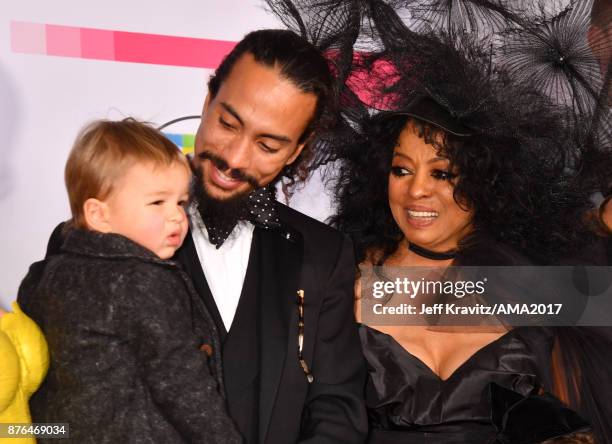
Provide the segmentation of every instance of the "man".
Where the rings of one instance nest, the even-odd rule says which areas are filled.
[[[338,232],[277,202],[271,193],[272,185],[283,175],[293,178],[303,175],[313,154],[308,142],[331,113],[331,79],[325,59],[314,47],[290,31],[264,30],[248,34],[224,60],[211,78],[195,143],[196,199],[191,211],[192,225],[191,235],[175,256],[184,266],[216,320],[224,342],[223,357],[226,389],[230,413],[248,442],[285,443],[300,441],[319,443],[362,442],[366,426],[362,394],[365,375],[357,333],[352,314],[354,268],[351,245]],[[298,290],[303,292],[303,330],[299,326]],[[304,367],[297,358],[301,338]],[[260,221],[249,222],[256,215]]]
[[[190,212],[192,224],[191,235],[175,256],[184,266],[215,319],[223,340],[223,358],[226,389],[230,413],[248,442],[287,443],[299,441],[317,443],[362,442],[367,425],[362,396],[365,374],[352,308],[354,267],[351,245],[340,233],[279,203],[273,198],[272,185],[283,175],[294,178],[303,174],[313,153],[309,144],[314,132],[330,115],[331,79],[325,59],[313,46],[290,31],[263,30],[248,34],[223,61],[210,81],[195,144],[194,168],[196,172],[195,200]],[[303,329],[297,325],[300,321],[298,292],[303,292]],[[303,366],[298,358],[298,349],[303,357]]]

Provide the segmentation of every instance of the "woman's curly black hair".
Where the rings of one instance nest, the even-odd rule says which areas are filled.
[[[418,123],[420,135],[442,155],[449,158],[451,167],[459,173],[454,189],[454,198],[462,206],[473,210],[473,232],[510,246],[539,263],[552,263],[578,250],[593,239],[585,215],[592,206],[590,199],[591,191],[578,180],[576,172],[589,166],[582,164],[571,128],[564,124],[558,110],[537,92],[512,83],[502,72],[483,81],[483,75],[475,77],[479,90],[458,90],[466,87],[466,82],[457,82],[455,86],[444,84],[444,91],[427,88],[430,94],[449,108],[474,133],[466,138],[443,133],[441,138],[428,136],[443,131],[424,122]],[[361,262],[368,258],[381,265],[396,249],[403,235],[394,220],[389,207],[387,186],[393,151],[400,133],[410,118],[398,112],[383,112],[361,121],[359,132],[347,126],[340,149],[342,159],[334,182],[337,207],[337,214],[330,220],[333,225],[350,235],[354,243],[357,262]],[[461,77],[447,56],[444,63],[434,63],[436,69],[452,69],[445,74]],[[479,70],[475,66],[464,61],[467,71]],[[420,87],[412,81],[411,90],[418,91]],[[433,140],[443,140],[437,145]]]

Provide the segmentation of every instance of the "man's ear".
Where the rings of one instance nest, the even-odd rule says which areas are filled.
[[[294,152],[289,158],[286,163],[286,165],[289,165],[293,163],[301,153],[305,145],[305,143],[302,143],[297,146],[295,151]]]
[[[295,150],[288,159],[285,165],[289,165],[293,163],[301,153],[305,146],[310,140],[313,136],[311,135],[302,143],[298,144]]]
[[[104,233],[108,233],[112,231],[112,228],[109,219],[110,212],[107,203],[94,198],[88,198],[83,205],[83,212],[85,221],[89,229]]]

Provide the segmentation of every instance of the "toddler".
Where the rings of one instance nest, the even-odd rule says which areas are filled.
[[[66,163],[65,178],[72,215],[64,230],[62,253],[33,264],[20,287],[18,300],[24,311],[38,323],[47,338],[50,355],[49,373],[41,388],[30,400],[33,422],[68,423],[72,443],[232,443],[241,441],[224,405],[219,337],[211,317],[186,275],[171,258],[183,241],[188,229],[185,207],[188,200],[191,173],[186,159],[174,145],[155,129],[131,118],[119,122],[97,121],[86,127],[78,137]]]

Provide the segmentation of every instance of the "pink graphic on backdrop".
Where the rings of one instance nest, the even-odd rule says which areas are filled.
[[[227,41],[108,30],[21,22],[11,22],[11,48],[13,52],[124,62],[203,68],[216,68],[226,54],[232,50],[236,43]],[[396,106],[397,95],[380,93],[398,80],[397,68],[389,62],[382,60],[370,66],[355,70],[347,80],[347,84],[366,105],[383,110],[392,109]],[[362,64],[365,54],[355,53],[353,62],[358,66]],[[337,54],[333,50],[325,54],[332,62]],[[331,67],[335,73],[334,63]]]
[[[11,38],[11,50],[14,52],[20,52],[34,54],[46,54],[46,36],[45,25],[41,24],[18,22],[11,22],[10,26]]]
[[[103,60],[189,67],[216,68],[224,56],[235,46],[235,42],[206,39],[117,31],[99,29],[19,22],[11,22],[11,47],[13,52]]]
[[[83,58],[104,60],[115,60],[115,53],[114,32],[112,31],[87,28],[81,28],[80,32],[82,55]]]
[[[235,46],[234,42],[160,35],[125,32],[115,32],[115,60],[166,65],[193,67],[216,67],[224,56]]]
[[[70,57],[81,57],[81,38],[79,28],[63,26],[50,25],[46,25],[47,56],[48,55]]]

